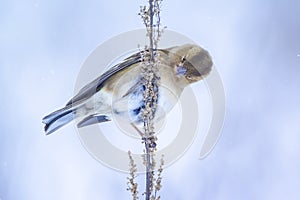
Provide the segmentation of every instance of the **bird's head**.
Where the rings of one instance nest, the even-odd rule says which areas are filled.
[[[176,74],[179,76],[184,76],[189,83],[192,83],[198,81],[202,79],[206,76],[208,75],[212,68],[213,63],[211,58],[208,52],[202,48],[196,45],[192,44],[189,44],[181,46],[175,48],[171,50],[171,53],[175,55],[176,59],[175,66]]]

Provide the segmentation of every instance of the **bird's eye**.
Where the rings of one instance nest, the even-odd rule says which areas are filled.
[[[192,79],[192,76],[191,75],[187,75],[187,79]]]
[[[186,61],[186,56],[184,56],[181,61],[182,63]]]

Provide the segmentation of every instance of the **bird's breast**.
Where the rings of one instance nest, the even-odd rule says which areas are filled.
[[[113,113],[132,123],[140,123],[143,121],[142,112],[145,107],[144,93],[146,88],[143,84],[139,84],[134,90],[127,95],[120,98],[118,98],[113,101],[112,108]],[[178,100],[178,96],[169,88],[160,85],[157,89],[157,102],[151,102],[157,104],[157,107],[155,111],[154,116],[155,120],[158,120],[165,116],[174,106]]]

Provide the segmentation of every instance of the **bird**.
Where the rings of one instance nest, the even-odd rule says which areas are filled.
[[[45,124],[44,129],[47,136],[75,119],[79,119],[77,126],[79,128],[99,123],[112,121],[114,115],[132,124],[140,124],[143,122],[142,111],[145,105],[144,93],[146,89],[141,71],[141,65],[143,62],[142,52],[138,52],[131,55],[109,69],[97,78],[86,85],[62,108],[47,115],[41,120]],[[158,57],[159,63],[157,68],[159,76],[159,83],[156,89],[157,93],[157,110],[154,114],[155,120],[159,120],[164,113],[168,113],[176,104],[185,87],[191,84],[204,79],[209,74],[212,69],[213,63],[212,59],[208,51],[196,44],[185,44],[178,46],[156,50]]]

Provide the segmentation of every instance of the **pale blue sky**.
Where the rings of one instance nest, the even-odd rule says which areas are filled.
[[[223,79],[226,96],[226,118],[222,135],[214,151],[205,160],[198,160],[199,150],[199,143],[195,142],[183,158],[165,170],[163,180],[162,199],[229,200],[251,199],[262,200],[300,199],[300,192],[298,188],[300,184],[300,78],[300,0],[268,0],[192,1],[164,0],[162,10],[162,21],[170,29],[186,35],[209,50]],[[0,87],[1,91],[0,174],[0,200],[69,200],[130,199],[130,195],[126,190],[126,175],[104,167],[91,157],[82,146],[72,125],[67,126],[61,131],[46,137],[43,132],[42,117],[65,104],[73,94],[74,83],[81,66],[87,57],[99,44],[120,33],[143,27],[141,21],[137,15],[139,7],[145,1],[48,1],[44,0],[8,1],[0,0]]]

